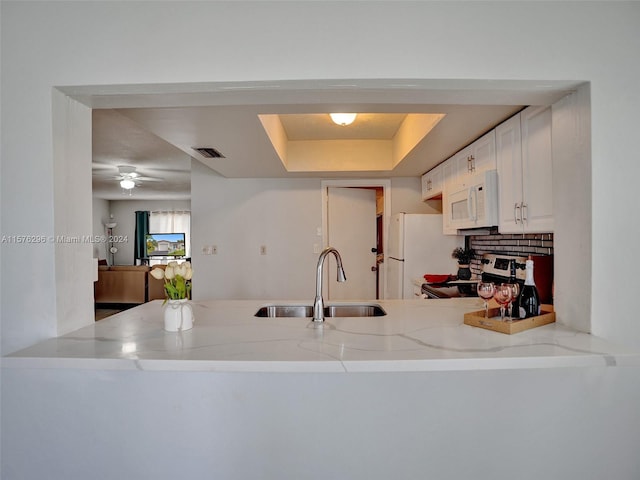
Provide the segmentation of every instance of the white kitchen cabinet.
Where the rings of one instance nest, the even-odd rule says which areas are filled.
[[[457,153],[442,164],[443,202],[443,234],[457,234],[457,228],[450,226],[450,213],[447,198],[447,191],[451,191],[451,187],[455,186],[456,189],[465,184],[477,174],[489,170],[496,169],[496,158],[495,129],[480,138]]]
[[[495,138],[495,130],[493,130],[486,134],[471,145],[471,154],[467,171],[468,174],[473,175],[486,171],[496,169]]]
[[[443,187],[443,182],[442,163],[427,172],[422,177],[422,199],[426,201],[427,200],[441,196]]]
[[[448,184],[465,184],[466,180],[479,173],[496,168],[495,145],[495,131],[493,130],[477,140],[460,151],[443,163],[443,181]]]
[[[504,233],[536,233],[553,231],[552,177],[551,126],[551,107],[530,107],[496,127],[496,154],[499,179],[499,195],[500,209],[499,232]]]
[[[452,185],[460,183],[466,174],[468,164],[467,159],[470,155],[471,148],[468,146],[445,161],[442,165],[442,172],[443,184],[448,185]]]
[[[522,225],[519,219],[522,199],[522,155],[521,132],[521,117],[520,113],[496,127],[496,151],[499,189],[499,232],[504,233],[522,233]]]

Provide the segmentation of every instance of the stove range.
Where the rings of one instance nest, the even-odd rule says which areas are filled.
[[[525,263],[528,257],[506,255],[489,253],[483,255],[481,262],[481,276],[483,280],[498,283],[502,283],[509,280],[511,262],[515,261],[516,267],[516,281],[522,285],[524,284],[525,274]],[[426,283],[422,285],[422,293],[426,298],[447,299],[445,298],[477,297],[477,284],[480,279],[476,278],[471,280],[454,280],[442,283]]]
[[[433,298],[440,299],[466,297],[477,297],[477,287],[478,279],[465,281],[459,280],[454,280],[442,283],[426,283],[421,286],[422,293],[425,298]]]

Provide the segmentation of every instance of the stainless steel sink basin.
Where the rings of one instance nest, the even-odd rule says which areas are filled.
[[[385,316],[386,312],[380,305],[372,304],[339,304],[335,305],[327,305],[324,309],[324,317],[370,317]],[[313,307],[304,305],[268,305],[260,308],[255,315],[257,317],[313,317]]]
[[[370,317],[385,316],[386,312],[381,306],[373,304],[356,304],[352,305],[327,305],[324,309],[324,313],[326,317]]]
[[[268,305],[260,308],[255,315],[257,317],[313,317],[313,306],[295,305]]]

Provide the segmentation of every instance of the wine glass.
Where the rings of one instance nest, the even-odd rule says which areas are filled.
[[[500,305],[501,316],[501,320],[504,321],[505,319],[505,313],[506,305],[509,304],[512,298],[512,290],[509,284],[502,283],[504,284],[497,285],[495,289],[494,298]]]
[[[492,282],[488,282],[480,281],[477,286],[477,293],[484,301],[485,314],[485,318],[488,318],[488,300],[494,296],[495,290],[495,284]]]
[[[512,297],[508,305],[508,314],[509,320],[513,320],[513,314],[512,316],[513,306],[513,302],[517,299],[520,292],[520,287],[518,283],[510,283],[506,285],[509,285],[512,291]]]

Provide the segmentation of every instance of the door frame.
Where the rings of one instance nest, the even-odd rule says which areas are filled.
[[[383,214],[383,230],[382,235],[383,241],[383,245],[387,246],[387,238],[389,225],[391,205],[391,179],[332,179],[321,181],[322,205],[322,240],[323,246],[327,246],[328,242],[328,187],[341,187],[346,188],[353,187],[357,188],[374,187],[382,187],[383,193],[384,209]],[[385,299],[385,291],[384,284],[386,280],[386,273],[387,265],[384,261],[379,265],[382,269],[379,281],[383,285],[379,285],[380,299]]]

